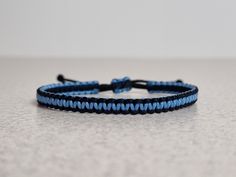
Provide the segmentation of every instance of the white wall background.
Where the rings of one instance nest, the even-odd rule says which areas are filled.
[[[118,57],[145,58],[149,57],[162,58],[231,58],[236,57],[236,0],[10,0],[0,0],[0,56],[7,56],[12,57],[16,56],[27,57],[74,57],[78,58],[89,57]]]

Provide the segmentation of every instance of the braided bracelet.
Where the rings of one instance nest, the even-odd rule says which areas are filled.
[[[197,100],[198,88],[195,86],[190,84],[184,83],[181,80],[164,82],[162,81],[131,80],[127,77],[120,79],[113,79],[110,84],[100,84],[96,81],[82,82],[64,78],[63,75],[59,75],[57,80],[63,83],[46,85],[41,87],[37,89],[37,100],[39,104],[47,107],[52,108],[69,111],[73,111],[94,113],[100,113],[127,114],[137,114],[154,113],[158,113],[176,110],[194,104]],[[102,98],[91,97],[85,95],[92,94],[96,94],[100,92],[111,90],[116,94],[131,90],[132,88],[145,89],[150,93],[167,93],[171,95],[167,96],[154,98],[128,99]]]

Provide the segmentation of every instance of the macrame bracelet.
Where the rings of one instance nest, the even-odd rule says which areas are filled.
[[[198,88],[195,86],[190,84],[184,83],[181,80],[164,82],[162,81],[131,80],[127,77],[120,79],[113,79],[110,84],[100,84],[96,81],[83,82],[66,79],[61,75],[58,76],[58,81],[62,82],[62,83],[46,85],[41,87],[37,89],[37,100],[39,104],[47,107],[52,108],[69,111],[73,111],[94,113],[100,113],[127,114],[137,114],[154,113],[158,113],[176,110],[193,104],[197,101]],[[87,97],[84,95],[92,94],[96,94],[100,92],[111,90],[116,94],[131,90],[132,88],[145,89],[150,93],[168,93],[172,95],[168,96],[154,98],[132,99],[99,98],[91,97]]]

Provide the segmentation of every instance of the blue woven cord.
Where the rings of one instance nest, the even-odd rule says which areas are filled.
[[[100,113],[127,114],[136,114],[157,113],[171,111],[175,110],[192,105],[197,101],[198,97],[198,89],[196,86],[178,81],[155,81],[135,80],[131,80],[127,77],[119,79],[113,79],[110,84],[100,84],[96,81],[82,82],[70,80],[60,76],[58,80],[62,82],[57,84],[51,84],[39,87],[37,90],[37,100],[39,104],[47,107],[52,108],[63,110],[81,112],[91,112]],[[129,91],[133,88],[146,89],[150,94],[155,93],[168,93],[172,95],[168,96],[154,98],[132,99],[99,98],[91,97],[92,96],[87,97],[86,95],[98,94],[98,93],[103,91],[112,90],[116,94],[121,93],[125,91]]]

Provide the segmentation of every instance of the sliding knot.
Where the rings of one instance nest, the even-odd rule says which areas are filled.
[[[132,86],[132,83],[129,77],[123,77],[125,78],[116,79],[112,79],[111,83],[112,89],[114,93],[120,93],[131,90]]]

